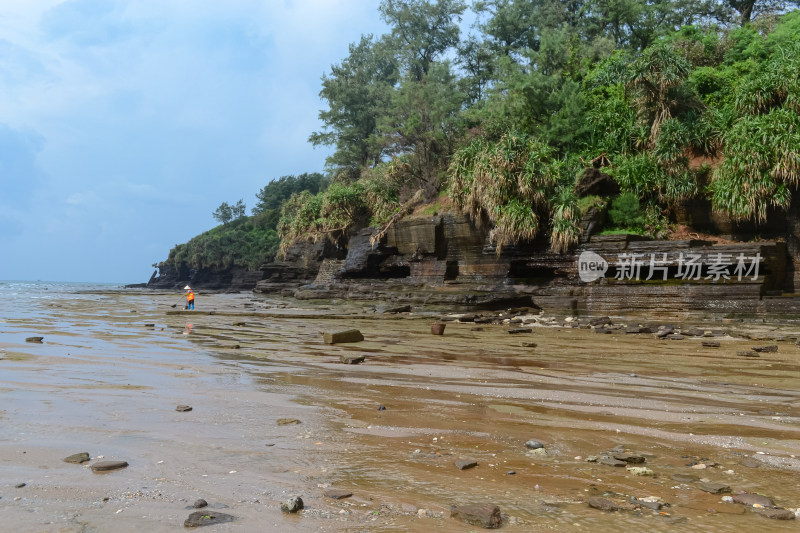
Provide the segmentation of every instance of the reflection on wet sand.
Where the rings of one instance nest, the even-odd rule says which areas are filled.
[[[509,335],[507,325],[448,323],[443,336],[431,335],[429,326],[439,315],[382,316],[365,307],[336,302],[299,309],[296,302],[253,298],[250,294],[207,296],[205,313],[170,311],[171,295],[121,292],[6,313],[0,325],[1,464],[0,509],[17,531],[170,531],[184,522],[192,502],[201,497],[237,519],[219,531],[465,531],[469,526],[450,518],[450,506],[484,502],[501,507],[506,531],[618,530],[796,530],[796,524],[759,516],[759,509],[722,500],[743,491],[768,495],[779,508],[800,507],[800,465],[800,347],[794,346],[800,327],[783,323],[746,328],[777,340],[778,351],[752,358],[735,355],[758,343],[741,337],[745,324],[727,321],[713,325],[734,334],[716,337],[721,347],[704,347],[699,337],[672,342],[621,331],[606,335],[572,327],[533,327],[530,333]],[[129,462],[128,469],[99,476],[60,459],[81,451]],[[366,339],[358,344],[325,345],[321,333],[358,328]],[[294,516],[280,513],[280,502],[300,494],[307,508]],[[590,497],[602,497],[622,508],[612,513],[587,506]],[[361,365],[341,365],[340,354],[366,355]],[[35,333],[45,337],[44,345],[24,345],[24,336]],[[331,487],[353,493],[338,500],[324,495]],[[730,487],[731,492],[707,493],[710,483]],[[642,464],[627,464],[614,457],[643,458]],[[532,438],[544,445],[537,450],[525,446]],[[175,412],[179,404],[192,405],[191,412]],[[456,461],[478,464],[460,471]]]

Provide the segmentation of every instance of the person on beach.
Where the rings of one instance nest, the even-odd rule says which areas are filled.
[[[195,309],[194,308],[194,304],[195,296],[191,288],[187,285],[184,289],[186,290],[186,294],[185,294],[187,302],[187,304],[186,309],[191,310]]]

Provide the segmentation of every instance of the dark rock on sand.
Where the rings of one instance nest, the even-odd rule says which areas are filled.
[[[522,342],[521,341],[520,346],[525,347],[535,348],[538,346],[537,343],[533,342]]]
[[[720,342],[716,341],[702,341],[701,344],[704,347],[709,347],[716,348],[720,347]]]
[[[774,502],[769,498],[755,493],[742,493],[740,494],[736,494],[732,496],[734,502],[737,503],[749,506],[760,505],[766,508],[774,508],[775,506]]]
[[[697,486],[700,490],[714,494],[728,493],[731,491],[730,486],[722,483],[706,482],[700,482]]]
[[[77,453],[63,459],[64,462],[75,464],[81,464],[90,461],[90,456],[88,452],[80,452],[82,453]]]
[[[792,511],[785,509],[775,508],[777,509],[768,509],[760,509],[756,510],[756,513],[764,517],[772,519],[781,520],[795,520],[795,515]]]
[[[24,488],[26,485],[26,483],[19,483],[15,485],[15,488]]]
[[[767,346],[759,346],[750,348],[755,352],[762,353],[770,353],[777,352],[778,350],[778,346],[776,345],[769,345]]]
[[[291,498],[281,505],[281,511],[285,513],[295,513],[304,508],[303,500],[300,497],[296,496]]]
[[[472,468],[477,466],[478,462],[474,460],[457,460],[455,463],[456,467],[460,470],[464,470]]]
[[[325,491],[325,496],[334,499],[341,499],[348,498],[352,496],[352,492],[344,490],[338,489],[329,489]]]
[[[365,361],[365,356],[363,355],[344,354],[340,354],[340,362],[344,364],[357,364],[361,363]]]
[[[129,465],[126,461],[113,460],[109,461],[102,461],[91,465],[92,472],[106,472],[125,468]]]
[[[532,333],[532,328],[520,327],[516,328],[510,328],[508,331],[509,334],[517,334],[528,333]]]
[[[482,527],[486,529],[496,529],[500,527],[502,523],[500,508],[498,506],[490,504],[467,504],[469,505],[455,506],[451,507],[451,517],[462,521],[468,524]]]
[[[286,425],[299,424],[301,423],[301,421],[295,418],[282,418],[276,420],[276,424],[280,426]]]
[[[526,448],[531,449],[537,449],[545,447],[543,446],[545,445],[540,442],[535,440],[530,440],[525,443]]]
[[[193,507],[194,508],[198,509],[203,508],[208,506],[208,504],[206,500],[202,499],[199,499],[194,502]]]
[[[612,501],[605,498],[599,497],[591,497],[587,498],[586,502],[590,507],[604,511],[610,512],[623,510],[623,507],[616,503]]]
[[[327,332],[323,333],[323,339],[325,344],[351,343],[364,341],[364,336],[358,329],[351,329],[338,332]]]
[[[208,511],[197,511],[190,514],[188,518],[184,522],[184,527],[192,528],[231,522],[236,518],[227,514]]]
[[[386,409],[386,407],[382,405],[379,405],[377,408],[378,411],[385,411]]]
[[[749,357],[760,357],[758,352],[751,351],[737,351],[736,355],[738,356]]]
[[[43,341],[43,337],[39,336],[35,336],[31,337],[25,338],[26,342],[33,343],[42,343]]]
[[[612,456],[607,455],[603,455],[599,457],[597,462],[605,465],[617,467],[624,467],[628,464],[626,462],[616,459]]]
[[[178,405],[175,410],[179,412],[185,412],[192,411],[192,407],[187,405]]]
[[[631,464],[641,464],[645,462],[645,457],[639,455],[624,453],[614,453],[612,458]]]
[[[402,305],[396,307],[388,308],[382,312],[385,314],[393,314],[410,312],[412,309],[411,305]]]
[[[589,325],[595,327],[601,326],[604,325],[611,325],[612,323],[611,319],[607,316],[603,317],[602,317],[591,319],[589,321]]]

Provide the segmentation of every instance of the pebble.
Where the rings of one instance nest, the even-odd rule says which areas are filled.
[[[543,446],[545,445],[538,441],[534,440],[530,440],[525,443],[525,446],[529,449],[539,449],[545,447]]]
[[[298,496],[291,498],[281,505],[281,511],[285,513],[295,513],[304,508],[303,500]]]
[[[178,405],[175,410],[179,412],[187,412],[192,411],[192,407],[187,405]]]

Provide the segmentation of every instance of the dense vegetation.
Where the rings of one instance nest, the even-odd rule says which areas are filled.
[[[666,235],[675,206],[691,198],[705,198],[715,210],[738,220],[765,221],[770,210],[788,208],[800,181],[800,11],[791,11],[800,1],[758,0],[483,0],[468,4],[460,0],[381,0],[379,10],[390,31],[380,36],[366,35],[349,47],[349,55],[323,76],[320,95],[327,105],[319,116],[325,128],[310,135],[309,142],[334,148],[325,168],[332,185],[294,194],[284,203],[277,226],[283,250],[298,239],[345,236],[356,226],[384,224],[418,196],[430,201],[445,193],[478,222],[489,225],[498,250],[510,243],[546,235],[555,251],[565,251],[577,241],[579,219],[589,203],[609,209],[608,221],[621,228],[657,235]],[[593,165],[620,184],[620,198],[578,198],[576,187],[587,168]],[[460,21],[470,8],[478,18],[466,36]]]
[[[193,238],[185,244],[176,245],[169,253],[167,260],[153,266],[180,269],[182,265],[192,269],[208,268],[213,269],[226,269],[234,266],[243,267],[254,270],[265,262],[274,258],[279,248],[280,240],[276,231],[282,203],[300,191],[316,194],[327,187],[327,179],[319,173],[284,176],[269,183],[256,194],[258,201],[251,217],[245,217],[245,206],[242,199],[231,205],[224,201],[212,215],[223,224]]]

